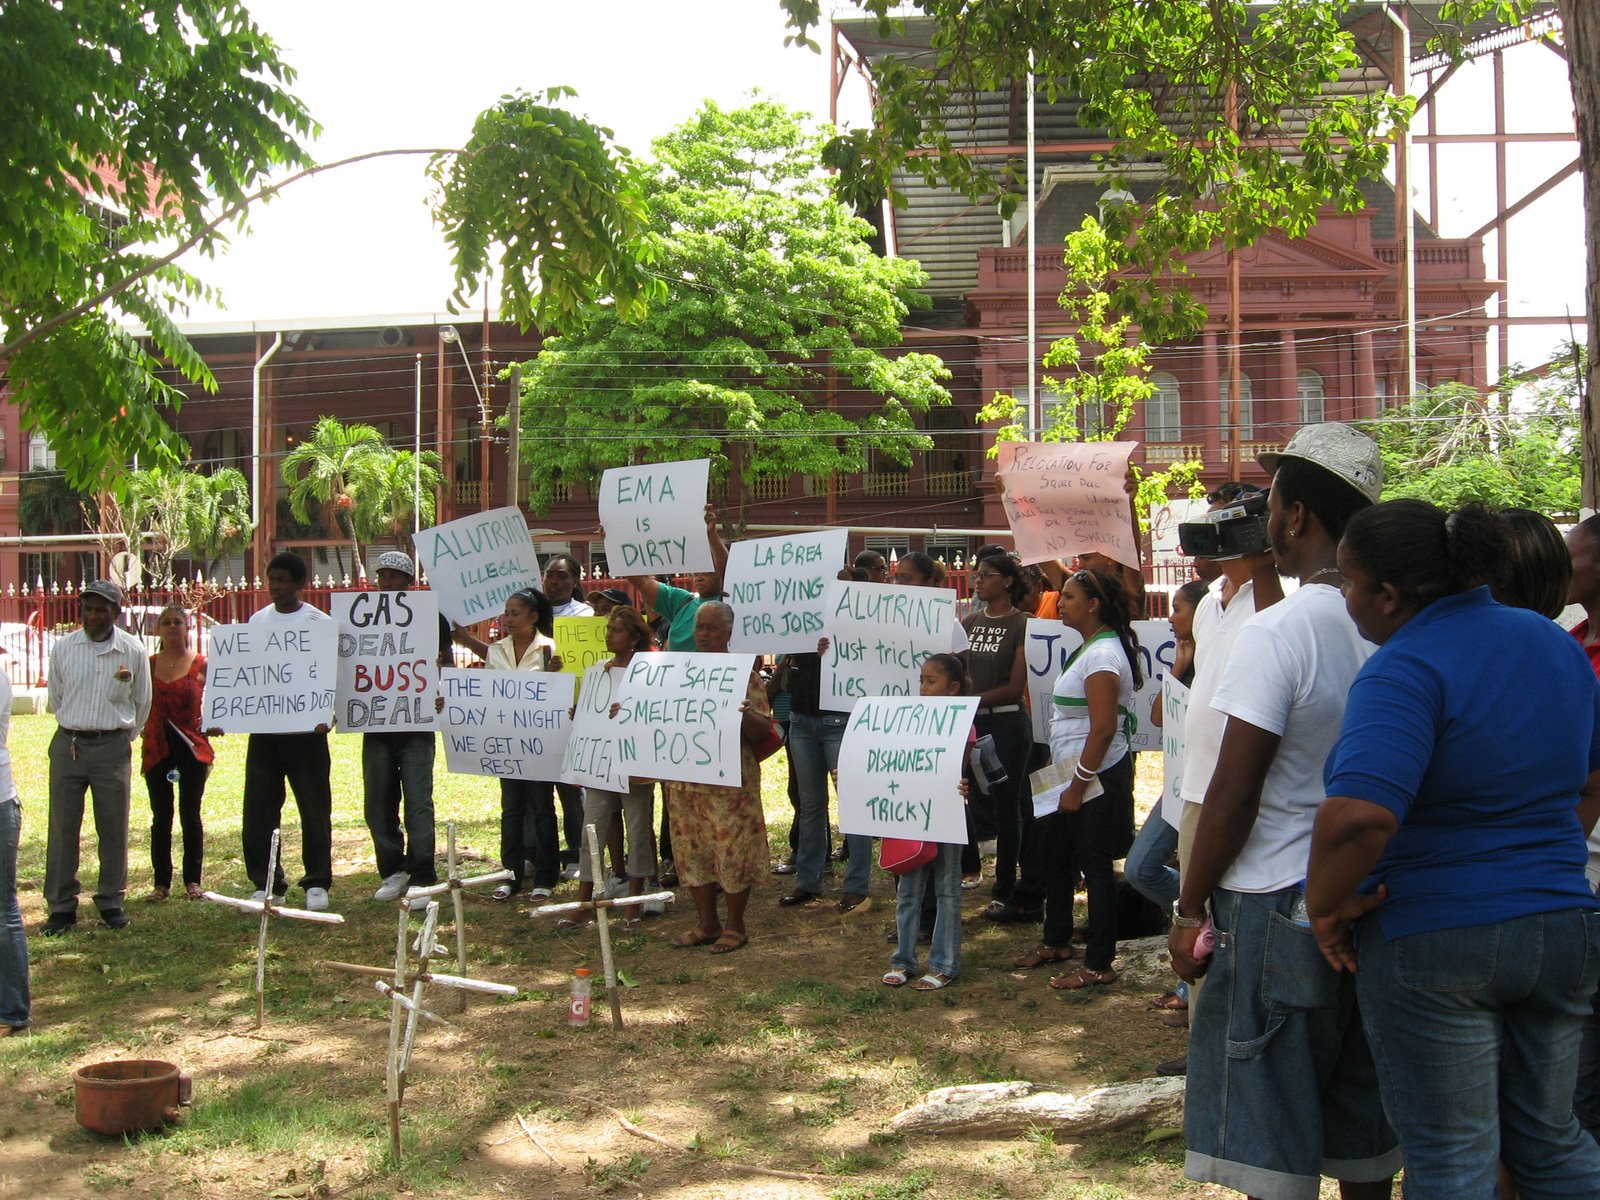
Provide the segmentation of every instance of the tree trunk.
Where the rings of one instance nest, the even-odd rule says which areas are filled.
[[[1582,461],[1582,505],[1589,511],[1600,509],[1600,418],[1600,353],[1600,267],[1600,5],[1593,0],[1559,0],[1577,127],[1582,178],[1584,182],[1587,259],[1586,307],[1587,311],[1588,368],[1582,391],[1582,405],[1584,438]]]

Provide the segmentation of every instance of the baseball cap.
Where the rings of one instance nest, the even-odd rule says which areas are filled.
[[[595,596],[602,597],[617,605],[629,606],[633,603],[632,599],[621,589],[614,587],[609,587],[596,592]]]
[[[80,592],[80,601],[85,596],[92,595],[107,601],[119,610],[123,607],[124,599],[122,590],[113,582],[103,579],[97,579],[83,586]]]
[[[416,574],[414,563],[408,555],[400,551],[387,551],[378,556],[374,565],[375,572],[383,570],[394,570],[414,579]]]
[[[1383,482],[1383,466],[1378,446],[1371,438],[1341,422],[1329,422],[1304,427],[1297,431],[1281,452],[1258,453],[1256,460],[1269,475],[1275,473],[1282,458],[1298,458],[1323,468],[1347,483],[1372,503],[1379,503]]]

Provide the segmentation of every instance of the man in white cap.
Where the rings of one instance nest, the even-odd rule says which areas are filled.
[[[1383,469],[1376,444],[1347,425],[1330,423],[1302,428],[1281,452],[1258,457],[1273,479],[1268,501],[1268,539],[1280,574],[1298,578],[1300,589],[1250,618],[1237,635],[1210,706],[1227,718],[1177,901],[1169,943],[1177,973],[1190,981],[1209,966],[1206,988],[1194,1007],[1188,1056],[1185,1175],[1267,1200],[1315,1198],[1323,1175],[1338,1179],[1343,1200],[1387,1199],[1400,1159],[1397,1137],[1384,1119],[1374,1064],[1356,1010],[1353,978],[1327,965],[1309,928],[1304,889],[1312,826],[1324,797],[1323,767],[1339,733],[1350,684],[1375,647],[1362,639],[1345,609],[1335,553],[1347,519],[1380,499]],[[1216,949],[1197,962],[1196,945],[1209,921]]]
[[[372,835],[379,874],[383,880],[373,897],[380,901],[397,901],[410,886],[426,887],[437,882],[435,863],[435,823],[432,789],[436,742],[432,731],[364,732],[362,746],[365,820]],[[374,567],[378,590],[407,592],[415,585],[415,567],[411,558],[400,550],[379,554]],[[448,622],[441,618],[436,663],[441,666],[450,665],[451,632]]]
[[[116,930],[130,922],[122,906],[126,888],[132,741],[142,730],[151,706],[151,679],[147,653],[141,640],[115,626],[123,600],[121,589],[107,580],[94,580],[80,592],[81,628],[62,638],[53,649],[48,668],[48,698],[59,725],[49,747],[49,812],[44,892],[50,915],[41,931],[46,937],[60,934],[76,925],[79,893],[80,838],[86,790],[92,795],[94,820],[99,846],[99,870],[94,901],[103,923]]]

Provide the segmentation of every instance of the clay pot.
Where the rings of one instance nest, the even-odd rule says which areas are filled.
[[[101,1063],[83,1067],[74,1072],[76,1120],[86,1129],[109,1136],[118,1136],[141,1131],[152,1132],[179,1119],[182,1107],[190,1102],[193,1080],[171,1063],[155,1060],[126,1060]]]

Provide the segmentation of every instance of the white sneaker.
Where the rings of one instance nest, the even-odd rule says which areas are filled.
[[[305,894],[305,906],[307,910],[316,912],[327,911],[329,907],[329,896],[327,890],[319,887],[307,888]]]
[[[410,874],[404,871],[398,871],[384,879],[374,894],[374,899],[378,901],[393,901],[399,899],[409,886]]]
[[[561,879],[568,881],[575,881],[579,879],[580,873],[578,864],[572,863],[564,867],[561,872]]]
[[[645,901],[640,907],[644,915],[653,916],[664,916],[666,909],[666,901],[662,900]]]
[[[249,898],[252,902],[261,903],[265,903],[267,892],[264,889],[253,892]]]
[[[602,894],[604,899],[613,899],[624,894],[627,889],[628,881],[626,877],[618,876],[611,876]]]

